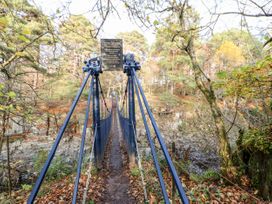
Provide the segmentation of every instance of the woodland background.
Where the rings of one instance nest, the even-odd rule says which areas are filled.
[[[211,21],[202,26],[198,12],[190,5],[190,1],[130,1],[120,0],[132,19],[141,26],[154,29],[156,36],[155,42],[149,46],[144,35],[137,31],[119,33],[116,37],[124,40],[124,53],[131,52],[135,54],[142,67],[138,74],[163,134],[169,149],[174,141],[176,147],[175,160],[178,169],[186,178],[190,200],[198,203],[207,202],[215,197],[218,202],[262,202],[261,200],[272,201],[272,82],[271,29],[272,5],[270,1],[237,0],[237,9],[225,12],[210,9]],[[83,62],[94,53],[100,53],[99,33],[110,14],[117,12],[114,1],[108,0],[95,2],[98,24],[82,15],[67,14],[64,7],[51,16],[45,15],[32,1],[22,0],[0,0],[0,82],[0,185],[1,193],[0,200],[14,202],[30,190],[57,132],[84,77],[82,70]],[[48,183],[74,173],[77,154],[87,95],[85,91],[59,150],[53,166],[47,176]],[[125,91],[126,74],[114,72],[105,72],[100,76],[105,95],[109,98],[113,91],[120,95]],[[213,33],[213,27],[221,16],[236,15],[241,28],[234,28],[218,33]],[[138,136],[141,149],[147,152],[144,129],[138,114],[137,119],[139,126]],[[247,18],[261,18],[267,20],[267,25],[262,26],[248,27]],[[150,183],[150,192],[160,198],[155,186],[159,184],[155,180]],[[252,34],[253,30],[260,32],[257,36]],[[147,168],[153,169],[147,160]],[[89,126],[89,139],[92,130]],[[241,192],[238,196],[234,195],[237,191]],[[213,1],[219,6],[221,2]]]

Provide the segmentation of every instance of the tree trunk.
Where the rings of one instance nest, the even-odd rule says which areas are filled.
[[[191,59],[192,67],[194,73],[195,81],[197,85],[197,86],[204,95],[209,104],[215,124],[216,129],[215,130],[216,135],[218,136],[219,142],[219,153],[222,160],[222,167],[223,172],[227,173],[231,173],[233,165],[231,159],[231,150],[222,116],[222,113],[217,103],[216,97],[210,80],[204,73],[197,61],[193,48],[193,40],[192,38],[189,42],[187,48],[186,46],[186,51],[190,58]]]
[[[226,168],[225,170],[229,171],[232,166],[233,166],[231,158],[231,150],[229,142],[226,131],[225,125],[222,117],[222,113],[216,102],[216,98],[214,97],[210,98],[206,97],[206,98],[208,101],[212,114],[213,118],[215,122],[215,128],[216,126],[215,132],[219,139],[219,153],[222,160],[223,167]],[[212,94],[214,95],[213,91],[211,89]]]
[[[56,130],[57,132],[59,128],[57,116],[58,115],[54,114],[55,124],[57,130]]]
[[[2,151],[2,148],[4,141],[6,129],[6,112],[3,113],[2,122],[2,133],[0,137],[0,155]]]
[[[8,135],[6,140],[7,150],[7,162],[8,178],[8,188],[9,196],[11,196],[11,187],[12,189],[11,174],[10,160],[10,156],[9,141],[9,137]]]
[[[50,128],[50,116],[51,115],[47,114],[47,125],[46,136],[50,135],[49,134]]]

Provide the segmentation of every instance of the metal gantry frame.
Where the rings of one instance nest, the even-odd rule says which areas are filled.
[[[101,133],[100,114],[100,105],[99,92],[100,94],[99,88],[100,90],[99,83],[99,73],[96,73],[95,76],[95,83],[93,95],[94,100],[93,107],[94,118],[93,121],[93,127],[97,126],[97,134],[95,139],[94,148],[94,154],[96,167],[101,168],[102,162],[102,142]]]
[[[77,171],[76,177],[74,185],[74,189],[73,194],[72,203],[75,204],[77,199],[78,186],[80,178],[81,173],[81,169],[83,160],[84,149],[85,143],[86,133],[89,119],[89,115],[91,102],[91,98],[93,93],[94,77],[93,76],[90,84],[90,88],[89,91],[87,104],[85,116],[84,127],[83,127],[81,143],[80,150],[78,158]]]
[[[79,151],[78,161],[77,166],[77,172],[75,180],[74,187],[72,202],[74,204],[77,202],[77,197],[78,187],[83,159],[84,153],[84,148],[86,135],[90,112],[91,97],[93,97],[92,103],[93,111],[93,125],[94,147],[94,153],[95,163],[98,168],[101,168],[103,154],[105,149],[106,142],[108,137],[111,121],[111,111],[109,111],[104,98],[103,93],[102,95],[104,104],[108,112],[108,116],[102,120],[100,116],[100,97],[99,93],[102,93],[102,89],[99,80],[99,75],[102,71],[101,70],[101,64],[100,59],[97,57],[85,61],[86,67],[83,68],[83,71],[87,73],[87,75],[84,80],[72,104],[63,124],[58,133],[55,141],[48,155],[48,157],[37,179],[29,197],[27,203],[30,204],[34,203],[36,197],[39,191],[48,170],[55,155],[57,149],[67,126],[85,87],[91,75],[92,77],[88,94],[88,98],[82,135],[81,143]],[[102,135],[101,130],[101,123],[105,129]]]
[[[136,147],[135,140],[136,136],[134,131],[133,130],[133,126],[134,126],[136,130],[136,125],[135,106],[135,101],[134,86],[133,73],[131,69],[131,68],[130,64],[129,67],[126,71],[126,73],[128,77],[128,107],[129,129],[129,140],[128,138],[129,144],[129,160],[131,165],[134,165],[136,162],[135,157],[136,159]]]
[[[141,114],[146,131],[147,140],[151,149],[151,153],[153,158],[154,166],[156,170],[161,188],[162,193],[165,203],[170,203],[165,183],[162,174],[158,159],[154,142],[151,136],[151,132],[145,115],[145,111],[146,111],[155,133],[156,137],[159,142],[164,157],[166,161],[173,180],[176,187],[178,191],[181,201],[186,204],[189,204],[189,201],[184,190],[178,175],[164,141],[148,103],[146,98],[142,87],[140,81],[137,76],[136,71],[140,69],[140,65],[134,58],[133,54],[130,54],[124,57],[124,72],[128,74],[128,78],[129,108],[129,115],[128,119],[129,123],[129,127],[127,132],[129,132],[129,142],[133,139],[135,140],[136,135],[131,133],[133,131],[133,127],[131,124],[136,128],[135,113],[135,107],[134,90],[136,90],[137,99],[139,104]],[[119,114],[120,120],[123,125],[123,129],[125,129],[126,116],[122,116],[120,112]],[[134,152],[134,145],[130,145],[128,152],[136,154],[138,153]],[[127,137],[127,135],[124,136]]]
[[[49,167],[54,157],[59,144],[61,139],[68,124],[76,106],[82,93],[91,74],[91,72],[89,71],[82,84],[73,102],[67,115],[63,124],[58,133],[55,141],[48,155],[48,157],[46,161],[34,186],[29,197],[27,202],[28,204],[32,204],[34,201],[38,193],[46,174]]]

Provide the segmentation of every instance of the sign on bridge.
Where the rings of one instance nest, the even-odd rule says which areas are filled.
[[[101,39],[101,52],[102,64],[103,68],[102,69],[103,71],[107,71],[122,70],[123,64],[123,48],[122,39]]]

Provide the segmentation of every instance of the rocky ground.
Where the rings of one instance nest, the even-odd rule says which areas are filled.
[[[10,144],[10,155],[12,179],[13,188],[17,189],[21,187],[22,184],[31,184],[36,176],[38,172],[35,171],[34,166],[37,161],[39,153],[43,152],[47,153],[50,149],[54,141],[55,137],[45,136],[39,136],[31,135],[25,139],[19,139],[15,141]],[[78,136],[73,137],[69,136],[64,136],[62,140],[59,145],[58,149],[55,156],[61,158],[63,163],[64,163],[68,166],[72,167],[77,159],[78,152],[80,143],[80,137]],[[1,163],[0,170],[0,189],[5,187],[5,183],[7,182],[7,174],[5,170],[5,165],[7,161],[6,148],[3,148],[0,158]],[[90,145],[87,145],[91,142],[90,137],[90,131],[87,138],[86,152],[88,152]]]

